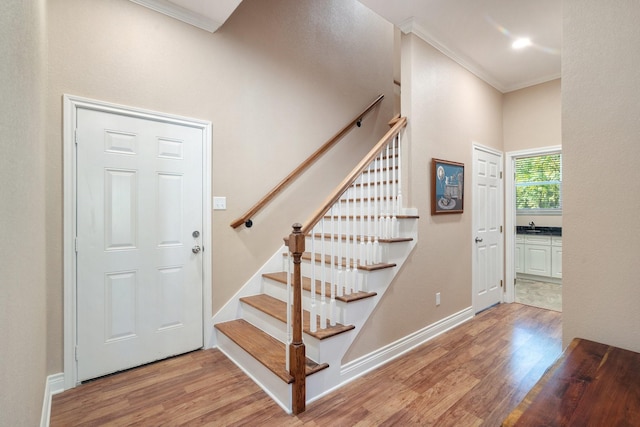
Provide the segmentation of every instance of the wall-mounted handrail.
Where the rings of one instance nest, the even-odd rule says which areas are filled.
[[[301,230],[302,234],[308,234],[312,229],[337,201],[346,190],[351,186],[367,167],[378,155],[383,149],[389,141],[395,137],[407,123],[406,117],[399,117],[395,122],[393,126],[348,175],[334,190],[325,200],[320,208],[315,211],[303,224]]]
[[[351,121],[341,129],[330,139],[304,161],[271,190],[251,208],[240,217],[233,221],[230,225],[234,229],[244,224],[248,227],[252,226],[252,217],[265,206],[281,191],[300,175],[304,171],[309,167],[321,156],[340,140],[351,128],[357,125],[359,127],[364,116],[368,113],[385,97],[381,93],[375,100]]]

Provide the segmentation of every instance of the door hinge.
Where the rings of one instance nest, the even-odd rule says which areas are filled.
[[[503,231],[503,226],[500,226],[500,233],[504,232]]]
[[[503,177],[503,173],[504,172],[500,171],[500,179],[504,178]]]
[[[74,249],[77,254],[78,251],[78,239],[79,238],[75,237],[74,242]]]
[[[514,283],[513,283],[515,287],[516,283],[516,278],[514,278]]]
[[[76,361],[78,361],[78,346],[75,346],[74,349],[74,356]]]
[[[77,146],[78,143],[78,133],[77,128],[74,132],[74,141]]]
[[[503,280],[500,280],[500,286],[502,289],[503,285]]]

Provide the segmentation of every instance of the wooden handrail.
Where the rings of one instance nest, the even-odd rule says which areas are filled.
[[[304,235],[308,234],[312,229],[329,210],[340,198],[343,194],[378,155],[392,138],[394,138],[407,123],[406,117],[401,117],[395,121],[393,126],[371,150],[350,173],[334,190],[325,200],[321,207],[313,213],[302,226],[301,231]]]
[[[327,151],[337,142],[355,125],[359,126],[362,119],[369,112],[385,97],[381,93],[363,112],[359,114],[339,131],[330,139],[304,161],[251,208],[244,214],[235,220],[230,224],[232,228],[236,228],[245,223],[249,228],[252,224],[250,218],[259,211],[277,195],[281,191],[301,174],[305,170],[309,167],[323,154]]]

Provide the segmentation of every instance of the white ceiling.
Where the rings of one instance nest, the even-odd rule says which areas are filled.
[[[554,79],[560,77],[562,0],[358,0],[406,33],[412,33],[420,37],[500,91],[507,92]],[[216,31],[230,16],[242,0],[130,0],[212,32]],[[511,48],[512,39],[525,36],[531,38],[533,46],[517,52]]]
[[[412,32],[423,39],[502,92],[507,92],[554,79],[560,77],[561,68],[562,18],[562,0],[358,0],[362,3],[407,33]],[[519,37],[529,37],[534,45],[526,49],[515,52],[511,47],[512,41]]]

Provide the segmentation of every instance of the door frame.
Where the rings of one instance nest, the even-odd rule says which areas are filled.
[[[213,330],[212,320],[212,262],[210,251],[212,244],[211,231],[212,209],[212,143],[211,122],[143,109],[65,94],[63,100],[63,239],[64,271],[63,288],[64,389],[74,388],[77,384],[77,364],[76,357],[77,327],[76,261],[75,240],[77,221],[77,194],[76,190],[77,166],[75,132],[77,120],[77,110],[81,108],[122,115],[142,119],[158,121],[195,128],[202,130],[203,140],[202,150],[203,172],[202,176],[203,182],[203,215],[202,242],[207,255],[203,257],[203,341],[205,349],[210,347]]]
[[[477,227],[475,214],[478,207],[476,197],[476,180],[475,159],[476,151],[484,151],[499,156],[500,172],[504,169],[503,161],[504,159],[504,154],[502,151],[474,142],[472,144],[472,205],[471,238],[473,239],[475,235],[475,231]],[[476,244],[471,244],[472,255],[472,310],[477,314],[476,290],[475,288],[477,281],[476,277],[478,268],[476,264]],[[499,210],[500,214],[500,224],[504,224],[504,213],[505,202],[504,193],[504,180],[500,178],[500,184],[503,188],[499,189],[498,193],[500,197],[500,206]],[[497,267],[504,280],[504,233],[502,233],[502,239],[501,252],[498,257],[502,264]],[[500,297],[500,302],[505,302],[505,294],[503,287]]]
[[[506,288],[505,301],[511,303],[515,302],[515,243],[516,219],[515,196],[515,161],[517,158],[538,155],[553,154],[562,152],[562,146],[551,146],[507,152],[505,158],[505,229],[510,231],[505,233],[505,266]]]

